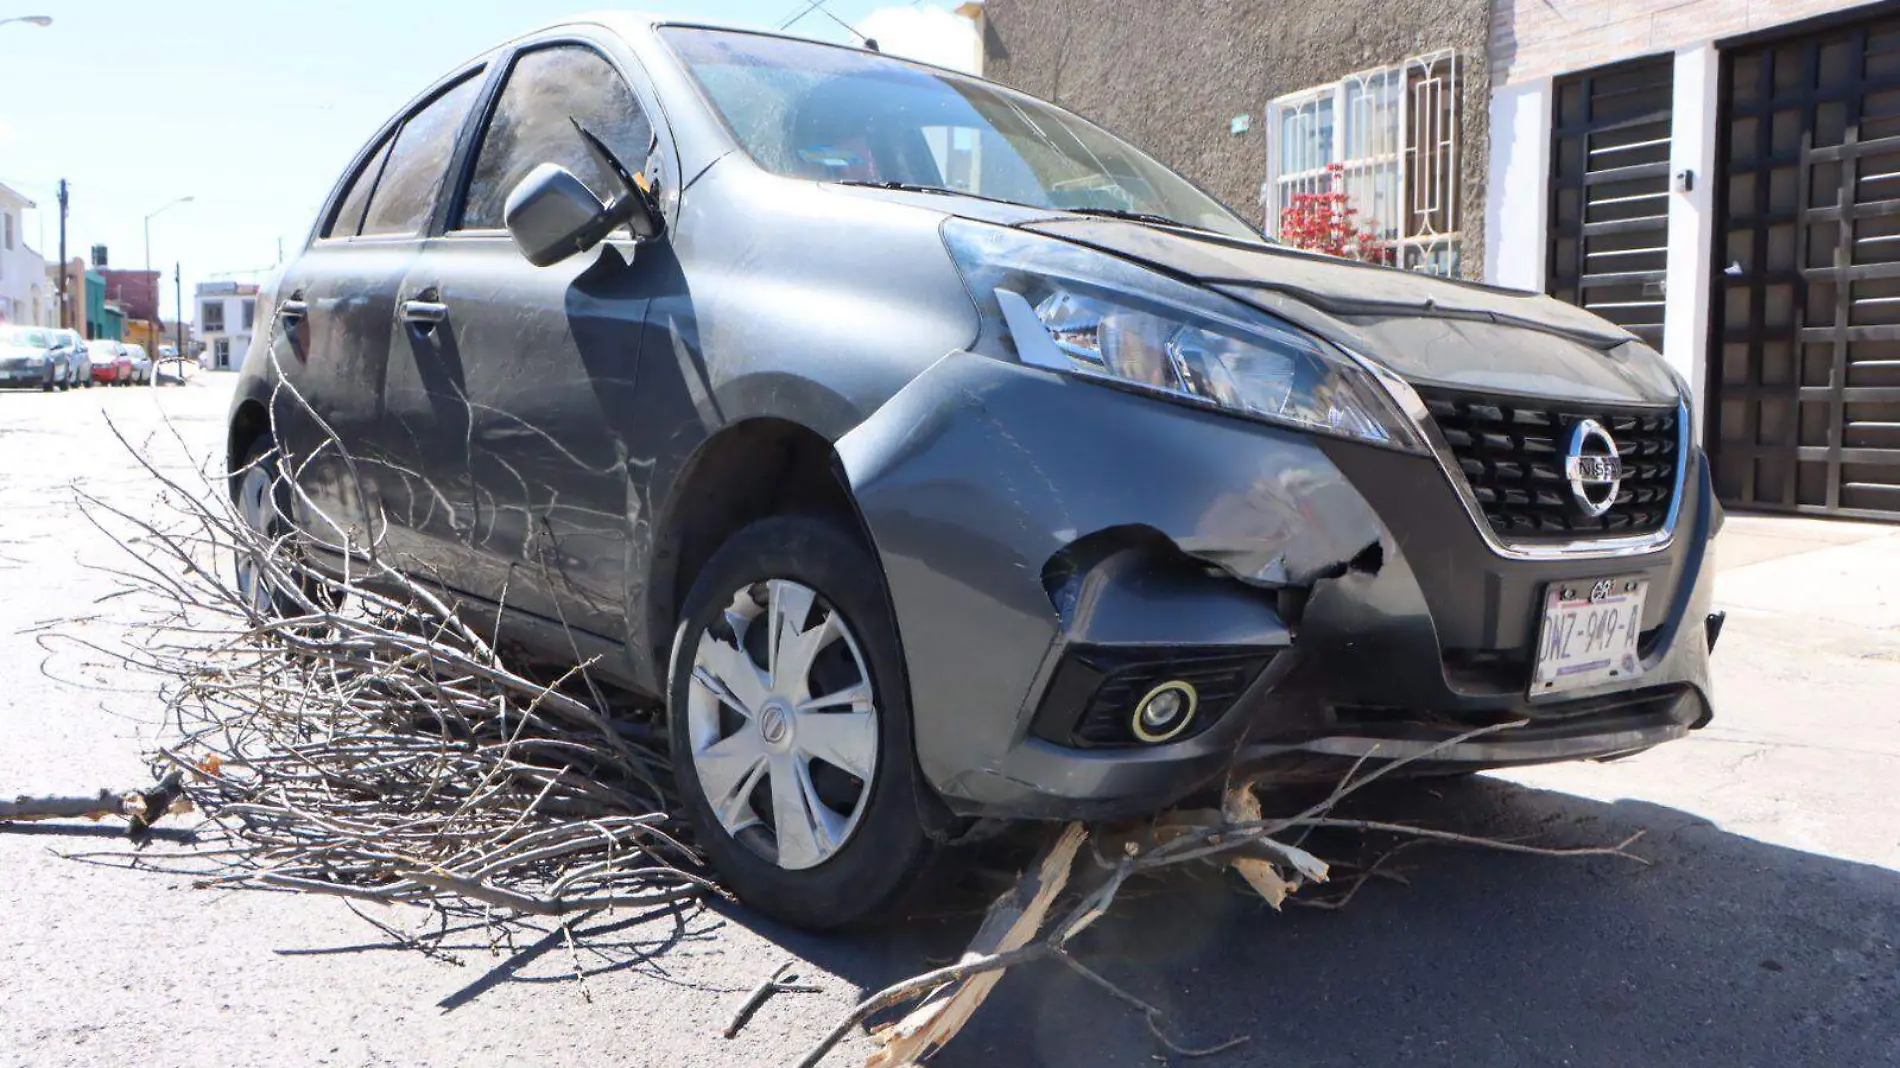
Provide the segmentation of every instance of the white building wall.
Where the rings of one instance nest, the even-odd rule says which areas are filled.
[[[206,293],[201,290],[197,297],[194,312],[196,319],[195,335],[205,344],[200,357],[200,366],[213,370],[235,369],[240,365],[250,345],[255,327],[255,320],[246,321],[247,308],[254,317],[257,298],[255,294]],[[208,329],[205,306],[213,303],[222,309],[222,329]]]
[[[24,212],[33,204],[12,190],[0,185],[0,319],[16,323],[38,324],[42,313],[34,298],[41,293],[46,275],[44,259],[26,244],[24,232]]]
[[[1668,210],[1667,271],[1664,312],[1663,355],[1694,386],[1699,397],[1706,388],[1711,307],[1711,252],[1715,234],[1715,192],[1718,179],[1716,153],[1720,56],[1712,44],[1706,42],[1679,49],[1675,54],[1671,146],[1672,192]],[[1706,405],[1697,404],[1695,433],[1701,437]]]
[[[1485,281],[1537,293],[1545,290],[1548,249],[1543,237],[1548,229],[1552,108],[1550,79],[1546,77],[1495,91],[1489,111],[1492,147],[1487,188],[1485,231]]]

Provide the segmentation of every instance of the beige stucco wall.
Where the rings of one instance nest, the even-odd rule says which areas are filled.
[[[1485,51],[1491,0],[1329,0],[1320,4],[1283,0],[988,0],[985,27],[986,76],[1063,105],[1106,126],[1203,185],[1256,225],[1264,220],[1259,187],[1268,178],[1268,105],[1273,98],[1311,88],[1363,70],[1441,49],[1454,49],[1460,58],[1461,269],[1469,277],[1482,276],[1489,82]],[[1236,115],[1251,115],[1252,129],[1236,136],[1228,125]]]

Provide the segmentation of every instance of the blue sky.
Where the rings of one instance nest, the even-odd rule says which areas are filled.
[[[143,266],[143,217],[176,197],[192,195],[193,202],[170,208],[151,223],[152,261],[166,272],[164,312],[171,315],[170,267],[182,262],[187,300],[195,280],[274,264],[280,237],[287,256],[301,243],[314,210],[348,160],[375,128],[422,87],[456,63],[502,40],[578,11],[612,6],[580,0],[573,9],[490,0],[325,0],[323,4],[262,0],[238,4],[196,0],[0,0],[0,17],[51,14],[52,26],[0,25],[0,181],[39,202],[41,210],[27,215],[22,234],[48,260],[57,258],[56,180],[71,182],[70,255],[105,242],[114,267]],[[662,0],[633,8],[776,27],[809,6],[809,0]],[[880,8],[951,5],[941,0],[827,0],[828,9],[855,24]],[[827,40],[847,40],[847,32],[816,10],[797,24],[796,32]]]

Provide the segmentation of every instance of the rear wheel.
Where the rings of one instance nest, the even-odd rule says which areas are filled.
[[[707,564],[688,597],[673,651],[668,701],[673,761],[684,805],[701,844],[728,886],[750,907],[784,922],[818,930],[874,919],[901,901],[935,852],[920,822],[910,714],[897,637],[875,559],[851,534],[820,518],[780,517],[757,522],[731,539]]]
[[[253,537],[237,549],[236,582],[244,602],[261,616],[272,617],[302,614],[295,597],[282,588],[265,565],[268,554],[289,552],[288,537],[291,532],[288,486],[280,476],[279,453],[269,433],[262,434],[247,447],[235,475],[232,493],[239,517]]]

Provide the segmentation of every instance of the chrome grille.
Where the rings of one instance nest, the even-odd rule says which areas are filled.
[[[1659,531],[1667,521],[1677,491],[1680,435],[1678,410],[1667,409],[1555,404],[1522,398],[1421,388],[1420,394],[1487,521],[1498,535],[1514,540],[1565,539],[1603,535],[1635,535]],[[1585,419],[1594,419],[1610,432],[1622,460],[1623,475],[1614,501],[1605,514],[1591,518],[1577,503],[1564,470],[1569,432]]]

